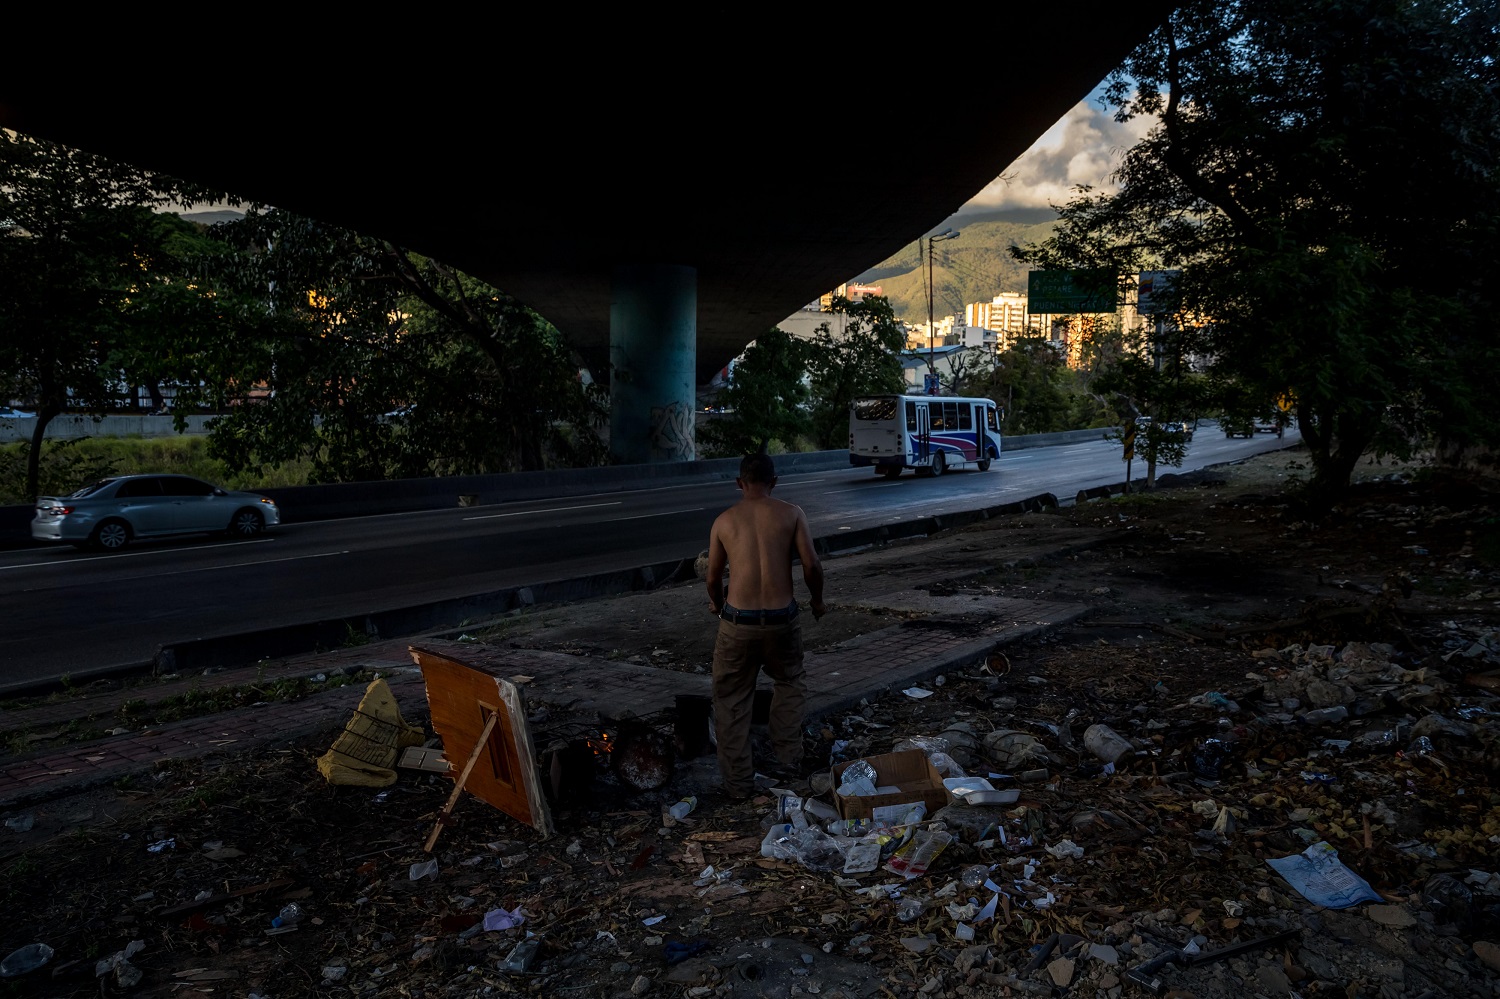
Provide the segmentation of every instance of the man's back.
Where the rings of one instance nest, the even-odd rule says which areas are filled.
[[[722,544],[729,568],[728,602],[743,609],[780,609],[790,604],[793,598],[791,565],[802,515],[799,507],[768,497],[747,497],[723,513],[715,522],[711,538]]]

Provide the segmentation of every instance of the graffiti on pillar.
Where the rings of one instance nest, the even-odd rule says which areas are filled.
[[[670,405],[651,408],[652,443],[653,451],[669,460],[693,460],[695,456],[694,441],[694,412],[681,402],[675,402]]]

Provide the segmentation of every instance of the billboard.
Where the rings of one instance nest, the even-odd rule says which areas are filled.
[[[1142,271],[1139,276],[1137,307],[1138,312],[1143,315],[1154,315],[1169,308],[1173,285],[1181,271],[1175,270]]]
[[[1029,271],[1027,311],[1032,314],[1112,313],[1116,311],[1118,293],[1114,274],[1106,269]]]

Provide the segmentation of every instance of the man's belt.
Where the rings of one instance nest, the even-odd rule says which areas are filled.
[[[725,604],[719,615],[721,619],[734,624],[747,625],[771,625],[788,623],[796,618],[799,608],[794,601],[788,607],[776,610],[741,610]]]

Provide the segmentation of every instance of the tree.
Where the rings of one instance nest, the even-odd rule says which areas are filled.
[[[955,383],[954,391],[961,395],[984,396],[994,400],[1002,413],[1004,434],[1043,433],[1105,425],[1104,405],[1090,390],[1088,373],[1071,371],[1056,347],[1041,334],[1027,334],[1014,338],[1006,349],[997,354],[992,364],[977,368]]]
[[[1000,362],[998,351],[987,346],[968,346],[949,355],[949,373],[948,380],[953,394],[961,396],[982,395],[995,380]]]
[[[828,450],[847,446],[849,435],[849,407],[855,398],[866,395],[900,393],[904,386],[899,352],[905,341],[904,329],[885,297],[872,296],[856,302],[835,295],[831,312],[845,316],[843,333],[835,336],[825,321],[815,332],[808,358],[811,394],[810,430],[817,447]]]
[[[99,413],[117,403],[121,389],[117,355],[142,329],[130,302],[153,278],[171,230],[153,209],[225,196],[169,177],[148,173],[62,146],[0,129],[0,301],[0,389],[35,406],[38,418],[28,452],[25,491],[35,497],[46,429],[51,420],[70,407]]]
[[[774,440],[790,446],[806,431],[808,389],[806,378],[810,344],[779,329],[772,329],[755,340],[733,366],[727,386],[715,398],[716,405],[724,410],[724,414],[703,426],[699,435],[706,454],[718,457],[742,456],[766,450]]]
[[[1135,448],[1146,464],[1146,487],[1154,487],[1157,464],[1180,466],[1186,457],[1187,435],[1167,429],[1169,423],[1193,421],[1203,405],[1205,381],[1192,371],[1191,357],[1183,346],[1192,338],[1191,334],[1164,322],[1118,332],[1110,361],[1093,380],[1094,390],[1112,399],[1121,425],[1136,424]]]
[[[1146,137],[1123,155],[1113,196],[1084,190],[1064,208],[1055,236],[1016,255],[1044,266],[1104,266],[1124,276],[1155,266],[1179,267],[1177,324],[1191,340],[1183,350],[1206,359],[1211,380],[1264,411],[1279,397],[1292,396],[1314,470],[1309,499],[1324,508],[1346,487],[1355,462],[1369,447],[1401,453],[1434,432],[1460,442],[1492,438],[1497,417],[1483,401],[1499,348],[1494,334],[1497,224],[1500,220],[1500,70],[1494,58],[1500,36],[1500,7],[1436,1],[1340,0],[1311,5],[1282,0],[1199,3],[1182,6],[1115,74],[1105,94],[1121,121],[1143,115],[1157,121]]]
[[[439,263],[391,244],[279,210],[256,209],[241,221],[216,228],[216,237],[229,251],[204,259],[218,287],[234,299],[262,302],[261,313],[238,324],[230,337],[208,336],[176,355],[189,370],[209,373],[184,394],[189,401],[227,413],[213,427],[209,451],[236,470],[310,457],[315,480],[338,481],[541,469],[550,463],[595,464],[604,454],[596,431],[604,416],[603,394],[583,382],[580,367],[554,328],[503,292]]]

